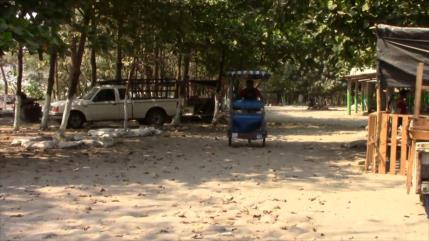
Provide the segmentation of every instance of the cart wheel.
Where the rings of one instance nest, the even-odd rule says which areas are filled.
[[[228,145],[231,146],[232,146],[232,138],[230,135],[228,138]]]
[[[266,138],[263,138],[262,143],[262,147],[265,147],[266,142]]]

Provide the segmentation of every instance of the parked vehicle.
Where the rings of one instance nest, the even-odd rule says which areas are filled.
[[[120,120],[124,120],[124,100],[126,89],[125,85],[112,85],[108,84],[95,87],[80,98],[73,101],[68,123],[68,128],[81,128],[85,122],[101,121]],[[131,97],[127,102],[127,106],[128,118],[136,120],[142,123],[157,125],[161,125],[168,121],[176,112],[176,108],[181,99],[168,96],[164,98],[143,98],[142,92],[132,92]],[[49,115],[57,120],[61,120],[63,113],[66,101],[58,101],[52,103]]]

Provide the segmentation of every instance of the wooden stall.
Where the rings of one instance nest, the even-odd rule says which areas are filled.
[[[407,187],[411,186],[412,175],[416,153],[416,145],[417,141],[422,140],[416,134],[416,120],[420,117],[421,101],[421,94],[422,90],[429,90],[429,79],[429,69],[424,67],[424,63],[429,64],[429,55],[427,51],[429,47],[429,29],[417,28],[407,28],[382,25],[378,25],[376,29],[377,41],[377,82],[376,86],[377,112],[369,115],[368,122],[368,133],[367,152],[365,166],[365,171],[370,171],[374,173],[383,173],[402,175],[407,175]],[[411,109],[407,109],[406,114],[390,109],[387,101],[391,95],[400,90],[410,90],[414,95],[414,107],[412,107],[415,115],[411,115]],[[422,129],[417,131],[420,134]],[[410,40],[410,36],[413,36],[412,40]]]
[[[371,73],[367,73],[352,75],[345,76],[344,78],[347,82],[347,111],[348,115],[351,115],[352,109],[352,98],[353,100],[354,112],[357,113],[359,112],[359,104],[361,108],[360,111],[362,112],[366,112],[370,113],[373,108],[372,105],[373,94],[373,90],[377,81],[376,80],[376,72]]]

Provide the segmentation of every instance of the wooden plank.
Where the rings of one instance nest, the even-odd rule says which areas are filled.
[[[391,147],[390,154],[390,164],[389,173],[391,174],[395,174],[396,172],[397,151],[397,138],[398,120],[398,116],[394,115],[392,117],[391,142],[391,144],[390,149]]]
[[[378,168],[378,172],[384,174],[386,173],[386,169],[387,149],[387,143],[388,125],[389,115],[384,114],[383,113],[382,118],[380,137],[380,144],[379,153],[380,155]]]
[[[402,130],[401,137],[402,135],[401,144],[400,171],[401,176],[406,174],[406,163],[407,155],[408,147],[407,149],[408,137],[408,132],[409,120],[408,116],[404,116],[403,118],[402,116]]]

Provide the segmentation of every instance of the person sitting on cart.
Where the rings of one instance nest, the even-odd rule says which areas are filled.
[[[263,98],[261,93],[258,89],[254,87],[254,83],[252,79],[248,79],[246,82],[246,88],[245,88],[240,91],[240,95],[241,99],[248,100],[258,100],[259,97],[259,100],[263,101]]]

